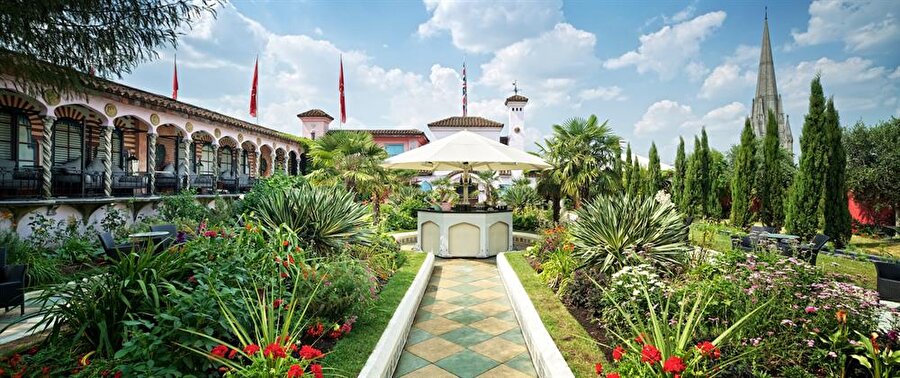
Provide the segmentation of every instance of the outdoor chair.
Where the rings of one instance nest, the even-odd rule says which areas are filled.
[[[153,240],[158,250],[164,250],[173,245],[178,245],[182,244],[188,240],[186,234],[181,238],[179,238],[179,232],[175,224],[160,224],[158,225],[151,225],[149,229],[153,232],[168,232],[168,235],[158,238]]]
[[[794,245],[783,242],[778,242],[777,247],[782,254],[786,256],[796,256],[812,265],[816,264],[818,254],[824,247],[827,242],[830,238],[826,235],[822,234],[816,234],[809,244]]]
[[[752,251],[755,247],[755,243],[751,240],[750,236],[743,236],[739,237],[732,237],[731,242],[732,240],[732,249],[740,249],[746,251]]]
[[[120,255],[130,253],[136,246],[132,244],[116,244],[114,237],[110,232],[101,232],[99,236],[102,248],[109,259],[118,261]]]
[[[6,260],[7,252],[6,248],[0,248],[0,304],[7,312],[12,308],[19,306],[23,315],[25,306],[24,295],[24,290],[26,265],[7,265]]]
[[[892,262],[877,261],[874,262],[877,274],[877,290],[881,300],[900,302],[900,263]]]

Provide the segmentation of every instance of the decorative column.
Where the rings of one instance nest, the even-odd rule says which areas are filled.
[[[285,153],[282,160],[282,170],[285,176],[287,176],[289,172],[288,167],[288,162],[289,162],[288,158],[287,153]]]
[[[40,145],[41,149],[42,183],[42,196],[49,199],[52,195],[52,167],[53,163],[52,159],[53,149],[53,130],[56,117],[52,116],[45,116],[43,119],[43,133]]]
[[[219,145],[214,142],[211,146],[213,151],[212,168],[213,182],[213,186],[212,190],[215,192],[217,186],[219,175],[219,158],[218,154],[219,150]]]
[[[148,156],[147,160],[148,182],[148,194],[151,195],[155,194],[155,177],[156,159],[157,159],[156,152],[156,147],[158,134],[154,133],[147,133],[148,141]]]
[[[260,156],[260,150],[257,148],[254,152],[254,158],[250,163],[250,176],[258,179],[261,176],[258,171],[258,167]]]
[[[182,167],[180,171],[181,171],[185,178],[185,189],[190,189],[191,184],[190,175],[190,160],[192,156],[195,152],[192,147],[192,140],[190,137],[182,138],[182,147],[184,151],[184,157],[180,163]],[[181,180],[182,176],[177,179]]]
[[[111,160],[112,136],[115,126],[111,125],[103,125],[101,127],[100,144],[97,158],[100,158],[104,168],[103,177],[103,188],[104,196],[109,197],[112,195],[111,181],[112,179],[112,164]]]

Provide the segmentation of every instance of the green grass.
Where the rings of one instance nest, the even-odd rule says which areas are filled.
[[[594,370],[594,363],[600,362],[606,365],[602,352],[597,344],[576,319],[570,314],[566,308],[555,295],[541,280],[520,252],[506,254],[511,266],[518,276],[540,316],[543,323],[572,370],[576,377],[595,377]]]
[[[889,257],[900,258],[900,239],[893,238],[879,238],[879,239],[856,235],[853,235],[850,241],[850,249],[858,252]]]
[[[351,333],[341,340],[327,356],[324,361],[324,365],[335,368],[341,374],[345,376],[357,376],[362,369],[386,327],[398,305],[410,286],[426,257],[424,253],[405,252],[408,258],[407,263],[396,272],[381,291],[380,296],[372,308],[360,315]]]
[[[823,269],[824,272],[848,275],[853,283],[862,287],[870,289],[876,289],[876,274],[874,264],[866,261],[862,261],[824,254],[819,254],[817,260],[817,266]],[[696,223],[691,227],[690,234],[691,241],[696,245],[700,245],[718,251],[723,252],[731,250],[731,246],[730,235],[717,231],[725,227],[700,223]],[[854,236],[852,243],[858,240],[856,236]]]

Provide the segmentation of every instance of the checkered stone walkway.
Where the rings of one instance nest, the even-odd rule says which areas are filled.
[[[421,302],[412,328],[395,372],[395,377],[426,377],[430,378],[451,377],[537,377],[518,323],[508,299],[497,269],[495,259],[444,259],[438,258],[427,291]]]

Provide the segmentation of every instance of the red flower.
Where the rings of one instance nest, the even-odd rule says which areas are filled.
[[[221,344],[216,346],[212,349],[211,354],[220,358],[224,358],[227,353],[229,349],[227,346]]]
[[[121,371],[117,371],[114,375],[113,377],[116,378],[122,378],[123,373]]]
[[[46,366],[45,365],[42,369],[42,374],[45,375],[49,375],[50,371],[50,367]]]
[[[601,363],[596,363],[594,369],[595,367],[595,374],[599,376],[601,373],[602,375],[603,368]]]
[[[313,364],[311,365],[310,366],[310,372],[312,372],[315,378],[321,378],[323,377],[322,366],[318,364]]]
[[[244,347],[243,352],[249,356],[251,356],[256,353],[260,351],[260,347],[255,344],[251,344]]]
[[[282,272],[280,276],[282,277],[280,278],[288,278],[289,276],[286,272]]]
[[[641,361],[653,365],[661,360],[661,353],[657,348],[652,345],[647,344],[643,346],[641,353]]]
[[[271,343],[264,349],[263,354],[265,357],[274,359],[287,357],[286,353],[284,349],[280,344],[276,343]]]
[[[282,246],[284,247],[288,247],[290,244],[290,242],[286,240],[282,241]]]
[[[295,261],[292,255],[288,255],[288,260],[290,264],[294,264],[295,262]],[[298,247],[297,247],[298,249],[300,248]]]
[[[313,347],[309,345],[303,345],[300,349],[299,354],[301,358],[309,360],[315,359],[320,357],[324,354],[320,350]]]
[[[644,345],[645,341],[644,340],[644,334],[640,334],[634,339],[638,344],[643,345]]]
[[[620,378],[620,376],[617,372],[613,372],[606,375],[606,378]]]
[[[236,355],[238,351],[235,349],[231,349],[228,355],[228,359],[233,359]]]
[[[273,305],[273,307],[274,309],[278,309],[283,303],[283,299],[279,299],[281,298],[274,300]]]
[[[33,355],[37,354],[39,350],[38,347],[31,347],[26,353],[33,356]]]
[[[295,364],[291,365],[287,373],[287,378],[297,378],[302,377],[304,373],[304,369],[299,365],[298,364]]]
[[[307,334],[311,337],[317,337],[321,336],[324,332],[324,327],[322,323],[317,323],[316,325],[312,326],[307,330]]]
[[[340,329],[343,334],[348,334],[352,329],[352,325],[348,322],[347,322],[343,324],[342,325]]]
[[[714,359],[720,358],[720,351],[715,345],[708,341],[704,341],[697,344],[697,347],[700,351],[702,355]]]
[[[667,373],[679,373],[683,372],[686,368],[681,358],[677,356],[671,356],[664,362],[663,367],[663,371]]]
[[[188,282],[192,284],[197,284],[198,282],[195,277],[194,275],[190,275],[187,279]]]
[[[215,237],[219,234],[215,231],[205,231],[204,234],[205,237],[209,237],[210,238]]]
[[[337,339],[341,337],[342,335],[340,329],[338,329],[330,332],[329,335],[330,338]]]
[[[615,346],[617,347],[613,350],[612,355],[614,361],[620,361],[622,357],[626,352],[624,348],[621,346]]]

